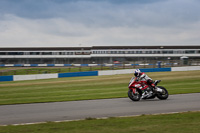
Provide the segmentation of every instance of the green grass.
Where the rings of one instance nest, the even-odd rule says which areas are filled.
[[[86,67],[34,67],[36,68],[30,67],[0,67],[0,76],[15,75],[22,75],[33,74],[37,74],[54,73],[65,73],[72,72],[89,71],[104,70],[117,69],[121,69],[124,67],[119,67],[117,66],[113,67],[101,66],[103,67],[99,66],[94,66],[90,67],[84,66]]]
[[[200,112],[189,112],[185,113],[168,114],[162,115],[144,115],[132,117],[121,118],[117,118],[99,119],[100,120],[94,119],[90,119],[78,121],[64,122],[57,123],[53,122],[49,122],[44,124],[24,125],[16,126],[0,126],[0,133],[198,133],[200,130]]]
[[[112,98],[127,97],[127,86],[132,74],[125,74],[121,75],[102,76],[94,77],[78,77],[68,78],[52,79],[36,80],[28,81],[6,82],[0,82],[0,105],[10,104],[29,103],[46,102],[65,101],[78,100],[95,99]],[[118,133],[133,133],[131,132],[138,133],[144,132],[153,133],[196,133],[200,131],[200,112],[189,112],[185,113],[181,113],[164,115],[143,115],[135,117],[119,118],[114,118],[95,120],[97,119],[87,118],[86,120],[67,122],[56,123],[54,122],[49,122],[42,124],[27,125],[13,126],[0,126],[0,133],[61,133],[109,133],[113,132]],[[170,94],[196,93],[200,93],[200,71],[191,71],[187,72],[167,72],[147,73],[151,78],[156,79],[161,79],[162,81],[159,85],[163,86],[167,88]]]
[[[112,98],[116,98],[127,97],[128,85],[130,78],[134,75],[130,74],[125,74],[121,75],[100,76],[86,77],[77,77],[69,78],[49,79],[40,80],[24,81],[2,82],[0,84],[0,105],[30,103],[49,102],[65,101],[84,100],[97,99]],[[169,92],[169,94],[197,93],[200,93],[200,71],[191,71],[187,72],[162,72],[146,73],[153,79],[159,79],[163,81],[158,85],[164,86]]]
[[[106,70],[112,70],[123,69],[127,69],[138,68],[138,67],[143,68],[156,67],[154,66],[131,66],[116,65],[112,66],[76,66],[58,67],[0,67],[0,76],[15,75],[20,75],[37,74],[55,73],[63,73],[74,72],[89,71]],[[169,66],[164,66],[167,67]]]

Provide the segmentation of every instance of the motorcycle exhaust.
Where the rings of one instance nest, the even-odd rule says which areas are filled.
[[[158,87],[157,86],[155,90],[158,92],[163,93],[163,90]]]

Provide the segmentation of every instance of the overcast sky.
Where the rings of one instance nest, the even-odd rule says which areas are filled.
[[[54,47],[93,46],[127,46],[150,45],[200,45],[200,0],[0,0],[0,47]]]

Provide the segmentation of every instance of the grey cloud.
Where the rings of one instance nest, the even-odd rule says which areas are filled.
[[[40,19],[59,18],[63,18],[74,23],[81,23],[87,26],[104,27],[109,27],[130,26],[134,27],[143,26],[170,26],[179,23],[191,21],[199,21],[200,17],[199,13],[200,11],[200,2],[193,0],[164,0],[166,1],[160,0],[101,0],[97,1],[91,0],[18,0],[20,1],[12,0],[0,0],[0,11],[2,15],[2,13],[13,14],[20,17],[31,19]]]
[[[97,0],[23,0],[0,0],[0,34],[2,36],[1,41],[5,38],[13,38],[14,43],[16,38],[21,44],[25,35],[28,39],[25,41],[28,45],[30,39],[34,44],[36,42],[41,44],[45,43],[68,43],[72,44],[75,43],[80,44],[78,43],[97,45],[106,45],[111,44],[116,45],[137,43],[140,44],[145,44],[149,43],[153,44],[166,43],[198,43],[199,39],[200,15],[199,16],[200,8],[200,1],[196,0]],[[20,31],[24,34],[19,35],[19,38],[13,31],[13,25],[15,25],[16,31]],[[6,25],[9,30],[5,35]],[[4,20],[6,22],[1,25]],[[7,39],[8,42],[12,40]]]

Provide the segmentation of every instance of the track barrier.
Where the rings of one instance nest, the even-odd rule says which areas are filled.
[[[136,70],[134,69],[124,69],[122,70],[112,70],[96,71],[78,72],[61,73],[49,74],[43,74],[25,75],[16,75],[4,76],[0,76],[0,82],[9,81],[14,81],[29,80],[44,79],[55,78],[72,77],[89,76],[95,76],[108,75],[125,74],[132,73]],[[186,67],[178,67],[160,68],[145,68],[139,69],[143,72],[159,72],[176,71],[187,71],[196,70],[200,70],[200,66],[190,66]]]

